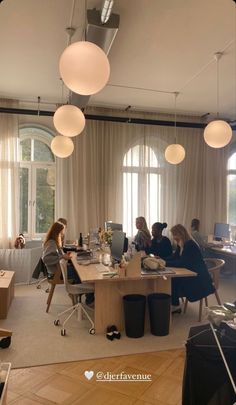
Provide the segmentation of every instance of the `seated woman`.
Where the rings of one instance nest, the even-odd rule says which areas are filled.
[[[195,277],[172,278],[172,298],[173,312],[181,312],[181,309],[179,305],[179,297],[186,297],[191,302],[197,301],[211,294],[215,291],[211,278],[203,258],[199,247],[191,238],[191,237],[185,228],[180,224],[173,226],[171,232],[177,244],[177,248],[174,254],[166,259],[166,266],[173,267],[183,267],[193,271],[198,275]]]
[[[145,250],[147,254],[155,254],[153,255],[158,256],[163,259],[164,259],[172,254],[172,248],[171,243],[168,237],[163,236],[162,233],[163,229],[167,228],[167,223],[163,223],[157,222],[152,225],[152,235],[153,237],[151,241],[151,246]]]
[[[144,217],[141,216],[136,218],[136,227],[138,230],[138,231],[134,239],[134,243],[137,251],[141,251],[142,250],[144,251],[151,246],[151,235],[147,227],[147,225],[146,221]]]
[[[65,228],[64,224],[59,222],[55,222],[50,228],[48,232],[43,246],[43,250],[42,259],[47,269],[49,278],[53,278],[58,266],[59,262],[62,258],[66,260],[70,260],[72,254],[68,253],[64,253],[62,249],[62,241],[64,236]],[[79,277],[72,264],[67,265],[67,275],[68,279],[73,281],[74,284],[81,283],[81,281]]]

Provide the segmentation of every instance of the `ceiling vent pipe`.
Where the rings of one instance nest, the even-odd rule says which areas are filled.
[[[86,39],[88,41],[94,43],[102,49],[107,55],[110,50],[119,28],[120,16],[117,14],[111,14],[111,9],[114,1],[105,0],[104,5],[102,11],[94,9],[90,10],[87,10],[87,16]],[[83,109],[87,104],[89,100],[90,96],[83,96],[72,92],[71,100],[71,104]],[[105,17],[107,18],[105,23],[102,22],[102,18],[105,22]],[[110,14],[108,16],[108,12],[104,12],[108,10]],[[106,10],[103,12],[105,6],[106,6]]]

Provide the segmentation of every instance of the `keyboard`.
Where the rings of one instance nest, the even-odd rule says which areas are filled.
[[[111,277],[111,278],[115,276],[117,276],[117,271],[114,271],[114,269],[112,267],[106,266],[101,263],[98,265],[96,265],[96,268],[99,273],[103,275],[103,277],[109,277],[107,278]]]
[[[164,275],[175,274],[177,273],[173,270],[169,268],[165,268],[161,269],[151,270],[142,268],[141,273],[141,275]]]

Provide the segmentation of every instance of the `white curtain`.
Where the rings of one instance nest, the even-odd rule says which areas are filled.
[[[18,226],[19,203],[18,184],[19,180],[18,175],[17,148],[18,130],[18,117],[15,115],[2,113],[0,116],[0,248],[7,248],[12,247],[15,238],[17,234]],[[16,102],[5,100],[0,100],[1,106],[4,107],[17,107]]]
[[[177,141],[185,147],[187,157],[180,165],[171,165],[164,160],[164,152],[167,145],[174,142],[174,127],[122,123],[87,120],[85,132],[74,139],[75,149],[71,157],[57,160],[58,175],[57,180],[57,216],[64,216],[69,220],[68,233],[68,238],[72,239],[77,238],[79,232],[86,233],[92,228],[103,226],[106,220],[123,223],[125,203],[123,196],[126,189],[123,185],[123,164],[124,158],[129,150],[134,162],[137,154],[133,148],[140,144],[144,153],[139,152],[139,172],[143,174],[147,173],[147,167],[153,167],[153,155],[150,150],[154,151],[160,176],[156,188],[156,197],[159,205],[157,210],[150,209],[153,195],[150,187],[153,183],[151,174],[146,176],[146,184],[143,183],[145,176],[139,176],[137,202],[138,212],[135,207],[131,208],[129,214],[133,224],[131,233],[135,232],[134,220],[136,215],[146,217],[150,227],[153,221],[168,222],[168,228],[179,222],[189,228],[192,217],[200,218],[203,233],[212,233],[214,222],[225,222],[227,198],[226,193],[226,162],[228,154],[228,147],[216,151],[206,145],[203,138],[203,129],[177,128]],[[129,176],[132,180],[136,181],[135,176]],[[135,188],[131,181],[131,190]],[[128,156],[125,162],[129,161]]]

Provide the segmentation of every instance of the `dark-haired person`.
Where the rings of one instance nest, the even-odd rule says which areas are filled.
[[[145,250],[147,254],[155,254],[153,255],[158,256],[163,259],[164,259],[172,254],[172,248],[171,243],[168,237],[162,235],[162,233],[163,229],[167,228],[167,223],[163,223],[157,222],[152,225],[152,235],[153,237],[151,241],[151,246]]]
[[[136,227],[138,231],[134,238],[134,242],[137,251],[144,251],[150,247],[151,245],[151,235],[147,227],[147,225],[146,221],[144,217],[141,216],[136,218]]]
[[[54,275],[57,269],[57,267],[61,259],[70,260],[71,256],[70,252],[66,253],[62,250],[62,241],[64,236],[65,228],[64,224],[60,222],[55,222],[50,228],[46,236],[43,246],[43,251],[42,260],[46,266],[49,278],[53,278]],[[72,264],[67,266],[67,275],[68,279],[73,280],[74,283],[82,283],[77,273]]]
[[[191,235],[194,240],[199,246],[202,249],[200,250],[204,250],[205,246],[205,242],[204,239],[199,230],[200,228],[200,220],[196,218],[193,218],[191,222]]]
[[[173,267],[184,267],[198,274],[196,277],[188,277],[172,278],[172,312],[181,312],[181,309],[179,305],[179,297],[186,297],[191,302],[197,301],[211,294],[215,291],[211,278],[203,258],[199,247],[191,238],[188,232],[183,225],[179,224],[172,227],[171,231],[173,238],[177,244],[177,248],[174,254],[170,257],[166,259],[166,266]]]

